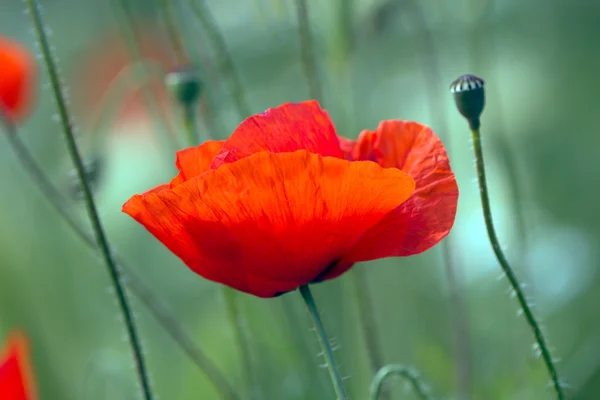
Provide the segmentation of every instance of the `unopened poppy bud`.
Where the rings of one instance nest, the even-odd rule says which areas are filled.
[[[477,130],[480,125],[480,117],[485,105],[484,80],[474,75],[463,75],[454,81],[450,86],[450,90],[453,94],[458,110],[468,121],[471,129]]]
[[[199,98],[202,90],[202,86],[198,72],[194,67],[184,67],[168,73],[165,78],[165,84],[175,99],[183,106],[192,106]]]

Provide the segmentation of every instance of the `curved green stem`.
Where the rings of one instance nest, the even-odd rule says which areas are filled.
[[[67,108],[56,65],[51,53],[40,11],[36,0],[25,0],[31,15],[36,36],[45,64],[58,109],[63,131],[69,154],[75,166],[89,216],[95,235],[96,240],[101,251],[113,285],[115,289],[120,307],[123,314],[126,327],[131,344],[142,391],[145,399],[149,400],[153,398],[148,375],[137,330],[134,319],[121,279],[119,270],[114,258],[97,210],[92,193],[86,178],[86,171],[75,140],[73,128]]]
[[[175,151],[177,144],[167,116],[164,111],[157,102],[150,88],[143,87],[141,93],[144,104],[148,109],[151,121],[160,141],[162,141],[165,148]],[[132,15],[127,0],[113,0],[114,7],[120,23],[119,24],[127,50],[135,61],[141,60],[142,56],[138,47],[138,39],[134,30],[135,28],[134,19]]]
[[[532,330],[540,352],[551,378],[553,386],[559,400],[564,399],[564,394],[560,382],[556,368],[552,359],[548,345],[538,322],[533,314],[516,275],[510,265],[502,250],[494,227],[487,185],[486,178],[481,137],[480,133],[478,129],[472,129],[471,131],[474,151],[476,160],[476,165],[479,184],[481,201],[486,228],[494,253],[514,292],[526,319]]]
[[[218,62],[223,69],[225,74],[229,76],[229,84],[231,93],[235,103],[236,107],[241,119],[244,119],[251,115],[250,107],[247,102],[245,92],[234,63],[222,34],[205,4],[203,0],[190,0],[190,4],[200,24],[205,31],[216,52]]]
[[[197,345],[175,318],[169,308],[140,277],[135,274],[133,269],[117,258],[116,260],[123,273],[124,279],[133,292],[163,328],[182,349],[201,371],[203,371],[218,391],[220,391],[225,399],[238,400],[238,396],[227,379]],[[0,121],[4,123],[9,143],[19,162],[51,205],[74,232],[90,249],[99,250],[95,240],[68,211],[67,201],[61,193],[50,181],[27,148],[20,139],[15,126],[1,117]]]
[[[370,393],[369,400],[378,400],[380,396],[384,382],[388,376],[394,375],[398,375],[406,379],[411,385],[418,398],[422,400],[433,400],[433,396],[429,395],[425,385],[420,380],[417,374],[410,369],[402,365],[396,364],[392,365],[386,365],[379,370],[373,379],[370,388]]]
[[[110,121],[116,110],[123,100],[128,95],[133,95],[136,91],[144,89],[147,84],[155,78],[160,78],[161,84],[166,73],[162,66],[156,62],[149,60],[140,59],[124,66],[111,81],[101,97],[97,107],[98,111],[92,118],[90,125],[93,136],[97,140],[103,137],[99,132],[104,130],[108,120]]]
[[[316,61],[311,35],[309,23],[308,8],[307,0],[295,0],[296,5],[299,33],[303,68],[308,82],[310,98],[321,102],[323,101],[321,88],[318,76]]]
[[[330,343],[310,289],[308,285],[302,285],[299,289],[313,323],[317,336],[334,388],[338,400],[347,400],[348,397],[344,388],[343,381],[331,347]]]

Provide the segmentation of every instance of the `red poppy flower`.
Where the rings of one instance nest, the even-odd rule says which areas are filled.
[[[12,122],[18,122],[25,118],[30,110],[35,77],[35,65],[32,57],[27,49],[18,43],[4,36],[0,36],[0,110],[7,119]]]
[[[9,339],[4,354],[0,354],[0,399],[13,400],[34,400],[36,396],[32,386],[32,381],[28,361],[27,342],[24,336],[20,333],[15,333]]]
[[[364,131],[357,142],[338,137],[332,122],[315,100],[298,104],[286,104],[246,119],[225,142],[212,141],[178,152],[176,165],[180,172],[169,184],[161,185],[143,194],[133,196],[123,207],[123,211],[139,222],[194,271],[206,278],[261,297],[271,297],[295,289],[300,285],[331,279],[344,273],[355,263],[389,256],[414,254],[425,250],[441,240],[449,231],[454,221],[458,191],[444,148],[430,129],[420,124],[387,120],[374,132]]]

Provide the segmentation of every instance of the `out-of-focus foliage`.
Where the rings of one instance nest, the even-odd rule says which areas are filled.
[[[355,138],[362,128],[374,128],[380,119],[413,119],[431,125],[448,146],[461,191],[458,218],[449,239],[462,296],[466,305],[470,367],[467,379],[472,399],[552,399],[549,378],[533,347],[533,338],[504,281],[487,241],[480,210],[466,123],[455,110],[447,85],[460,74],[471,72],[486,78],[487,103],[482,122],[495,218],[508,255],[535,302],[534,312],[542,319],[563,379],[569,384],[569,399],[594,399],[600,397],[600,273],[600,208],[597,204],[600,169],[597,100],[599,56],[595,50],[599,27],[600,3],[588,1],[437,0],[311,0],[309,10],[319,70],[324,89],[324,103],[341,134]],[[34,364],[42,400],[134,399],[137,389],[131,357],[104,265],[66,226],[31,183],[6,144],[0,147],[0,338],[17,325],[31,333]],[[126,199],[174,176],[174,155],[155,139],[143,114],[103,133],[90,131],[85,110],[73,104],[81,144],[89,157],[103,156],[96,193],[102,217],[114,247],[172,307],[179,320],[240,390],[244,390],[244,374],[218,286],[195,275],[119,209]],[[440,247],[412,258],[382,260],[361,265],[373,295],[385,362],[415,366],[439,397],[457,397],[457,366],[466,355],[457,354],[453,332],[453,311]],[[308,98],[301,62],[293,0],[206,1],[222,30],[254,113],[284,102]],[[297,292],[267,301],[239,294],[250,337],[261,399],[334,399],[313,332]],[[96,40],[119,27],[114,2],[59,0],[41,2],[64,79],[73,96],[81,95],[76,78],[85,58],[94,53]],[[329,332],[341,346],[336,353],[352,399],[366,399],[371,375],[361,334],[350,274],[313,287]],[[211,385],[149,315],[139,302],[134,302],[155,391],[164,399],[218,399]],[[174,1],[192,58],[202,60],[213,123],[202,120],[200,126],[222,139],[241,121],[212,48],[186,0]],[[67,194],[71,187],[67,157],[46,76],[41,77],[37,111],[19,132],[52,179]],[[9,35],[36,49],[23,3],[4,1],[0,7],[0,34]],[[168,40],[158,1],[131,1],[132,12],[159,37]],[[392,382],[394,398],[409,399],[413,395]],[[522,195],[515,203],[509,180],[517,178]],[[518,232],[517,212],[526,218],[526,235]],[[82,205],[74,202],[73,211],[86,217]],[[101,133],[108,140],[91,140]]]

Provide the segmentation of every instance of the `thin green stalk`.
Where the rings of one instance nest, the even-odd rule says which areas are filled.
[[[301,295],[306,305],[309,314],[313,323],[317,336],[330,376],[337,398],[337,400],[347,400],[348,397],[344,388],[343,381],[331,347],[330,343],[310,289],[308,285],[302,285],[299,289]]]
[[[167,33],[172,44],[173,49],[175,52],[180,63],[186,63],[189,59],[183,40],[183,36],[177,22],[177,17],[175,8],[174,8],[177,2],[173,0],[160,0],[160,5],[167,30]]]
[[[190,0],[190,4],[200,24],[205,31],[216,52],[218,64],[223,68],[223,72],[229,77],[229,83],[231,94],[235,103],[240,118],[244,119],[251,115],[249,104],[247,102],[245,92],[232,58],[230,54],[223,36],[217,24],[204,3],[204,0]]]
[[[252,356],[245,324],[237,303],[237,293],[231,288],[224,286],[222,292],[224,299],[228,318],[230,323],[234,330],[235,338],[242,362],[243,368],[245,375],[246,384],[251,394],[250,398],[258,399],[263,398],[258,392],[260,387],[256,376],[255,369],[252,364]]]
[[[308,11],[308,5],[306,0],[295,0],[296,5],[299,33],[302,59],[303,66],[305,75],[307,79],[309,88],[309,94],[310,98],[322,102],[323,100],[322,92],[319,80],[315,55],[311,36]]]
[[[194,108],[195,104],[190,105],[186,105],[183,110],[185,130],[187,137],[188,142],[192,146],[196,146],[201,143],[200,133],[197,128],[196,119]]]
[[[553,387],[559,400],[564,400],[564,395],[556,368],[552,359],[548,345],[540,327],[530,307],[519,282],[515,274],[501,248],[495,229],[493,221],[486,179],[485,169],[481,137],[479,129],[471,129],[471,133],[476,161],[476,166],[480,192],[483,214],[488,235],[491,244],[495,255],[513,290],[526,319],[532,330],[542,358],[546,366],[551,378]]]
[[[420,380],[418,375],[413,371],[405,366],[396,364],[397,365],[388,365],[380,369],[372,381],[370,389],[370,393],[369,400],[378,400],[382,391],[383,385],[388,376],[395,375],[399,375],[408,381],[411,385],[417,397],[422,400],[432,400],[434,399],[428,392],[427,388]]]
[[[451,325],[453,340],[453,351],[457,361],[457,365],[455,377],[459,398],[463,400],[471,399],[471,362],[468,314],[459,281],[461,269],[453,257],[452,246],[452,239],[451,235],[441,242],[441,246],[444,268],[449,291],[449,305],[451,312]],[[422,4],[414,0],[406,4],[412,8],[412,13],[418,24],[423,30],[421,37],[420,46],[422,58],[422,69],[430,113],[433,120],[433,127],[438,130],[449,153],[451,147],[448,118],[445,105],[439,93],[442,83],[440,69],[433,36],[424,14]]]
[[[152,289],[145,285],[142,279],[134,273],[133,269],[115,256],[117,263],[120,267],[127,284],[156,320],[196,365],[203,372],[213,384],[217,390],[221,392],[224,399],[233,400],[240,400],[238,396],[227,379],[204,353],[201,349],[197,347],[192,338],[179,323],[170,311],[170,307],[157,297]],[[100,250],[95,240],[69,212],[67,201],[61,193],[50,181],[18,135],[16,127],[1,117],[0,121],[4,122],[7,137],[12,149],[22,166],[51,205],[81,240],[90,248],[94,250]]]
[[[504,160],[503,164],[506,175],[505,181],[509,188],[511,207],[513,212],[517,236],[515,242],[517,260],[526,276],[530,276],[531,272],[525,260],[528,246],[527,220],[522,200],[526,197],[522,178],[519,173],[517,159],[508,134],[504,117],[504,111],[501,97],[502,85],[497,85],[494,90],[485,94],[489,103],[494,105],[494,112],[496,117],[493,123],[494,131],[494,144],[499,150],[499,154]],[[499,53],[496,36],[493,31],[494,12],[497,8],[496,1],[491,0],[486,2],[472,34],[468,35],[471,39],[470,51],[470,58],[474,66],[473,70],[478,71],[485,67],[487,79],[500,82],[500,70],[497,63]],[[532,281],[532,286],[536,283]]]
[[[355,267],[350,275],[354,286],[354,294],[356,298],[362,331],[363,336],[368,355],[370,365],[373,375],[384,365],[383,355],[379,343],[380,336],[375,316],[374,307],[370,289],[367,282],[367,277],[360,265]]]
[[[157,102],[152,92],[149,88],[144,87],[141,94],[144,102],[149,111],[150,117],[157,135],[164,145],[166,149],[171,149],[173,153],[177,147],[173,132],[168,122],[169,120],[164,111]],[[123,38],[128,51],[135,62],[142,59],[138,45],[138,39],[134,31],[135,24],[127,0],[113,0],[117,16],[119,20]]]
[[[69,154],[75,166],[88,213],[98,245],[100,248],[119,302],[132,348],[142,392],[146,400],[153,400],[152,392],[139,338],[134,319],[121,279],[118,267],[114,259],[97,210],[91,190],[87,181],[85,168],[77,146],[70,117],[67,108],[56,65],[51,53],[50,46],[47,39],[46,32],[36,0],[25,0],[31,17],[36,36],[44,61],[57,105],[65,139]]]

